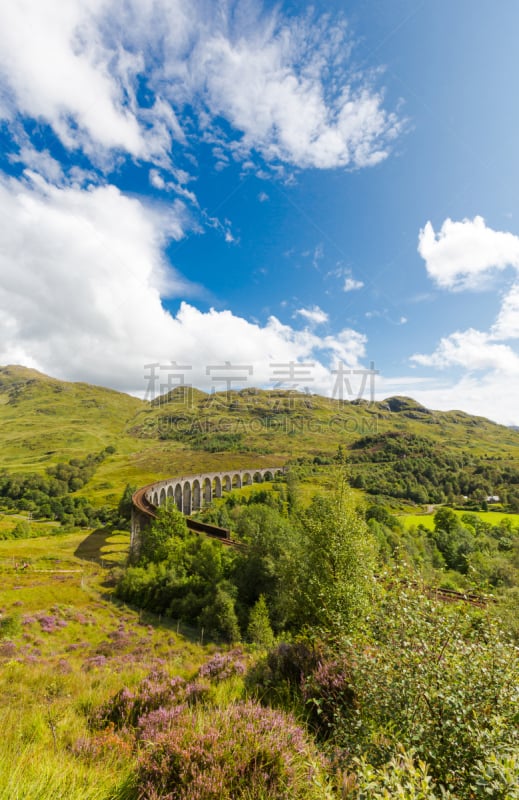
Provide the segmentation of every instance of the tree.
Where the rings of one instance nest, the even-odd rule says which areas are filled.
[[[355,499],[341,472],[337,474],[337,489],[332,497],[315,496],[301,519],[302,544],[300,560],[299,603],[302,624],[316,627],[339,638],[359,626],[365,616],[374,586],[373,576],[376,550],[373,534],[356,506]]]
[[[189,533],[184,515],[173,505],[167,505],[158,509],[157,517],[147,530],[143,531],[139,561],[157,563],[174,557],[182,542]]]
[[[132,494],[136,491],[136,487],[127,484],[118,505],[118,511],[120,518],[128,522],[129,522],[131,518],[132,504]]]
[[[274,637],[270,622],[268,609],[264,595],[260,595],[259,599],[251,610],[247,630],[247,639],[262,648],[268,649],[273,645]]]
[[[271,612],[271,621],[275,629],[279,630],[285,626],[288,617],[292,616],[294,575],[293,564],[297,557],[297,551],[293,527],[287,519],[274,509],[260,504],[254,504],[243,509],[237,522],[237,530],[240,540],[247,544],[247,549],[238,559],[235,566],[235,581],[238,588],[238,600],[246,607],[252,607],[257,601],[260,595],[264,595]]]
[[[23,539],[30,538],[32,534],[31,527],[27,521],[23,520],[15,525],[11,532],[11,538],[19,539]]]
[[[234,600],[226,589],[221,586],[218,586],[210,604],[205,607],[200,616],[200,624],[212,635],[219,636],[227,642],[232,643],[240,640],[240,631],[236,614]]]
[[[458,517],[452,509],[445,507],[437,510],[434,516],[434,523],[435,531],[441,530],[448,534],[454,533],[459,523]]]

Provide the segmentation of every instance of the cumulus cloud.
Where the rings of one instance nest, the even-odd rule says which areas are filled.
[[[85,136],[108,148],[117,147],[136,155],[143,155],[144,144],[135,115],[130,108],[125,106],[122,82],[115,80],[108,50],[103,46],[97,24],[98,16],[107,4],[101,0],[95,0],[88,4],[75,0],[63,4],[57,0],[41,3],[36,0],[6,0],[0,6],[0,67],[5,83],[10,87],[14,102],[11,111],[48,121],[66,147],[76,147],[80,143],[86,144]],[[130,68],[128,52],[126,70],[128,78],[138,71],[138,57]]]
[[[497,318],[491,330],[491,338],[498,340],[503,340],[519,338],[519,283],[515,283],[505,295]]]
[[[452,333],[442,338],[433,352],[429,354],[418,353],[411,357],[411,362],[418,366],[441,369],[452,368],[463,370],[474,396],[475,381],[481,385],[481,399],[486,392],[489,417],[511,421],[500,408],[509,408],[510,387],[519,385],[519,354],[506,341],[519,338],[519,284],[517,280],[503,295],[500,310],[494,323],[487,332],[472,328]],[[498,271],[508,267],[519,271],[519,237],[507,232],[495,231],[488,227],[482,217],[477,216],[472,220],[457,222],[447,219],[437,234],[429,221],[420,233],[418,249],[425,261],[428,274],[442,288],[456,291],[491,287],[490,278]],[[470,408],[464,397],[456,405]],[[454,386],[451,391],[441,397],[455,397]],[[463,380],[456,385],[465,387]]]
[[[361,281],[355,279],[351,277],[346,277],[343,287],[343,292],[349,292],[353,291],[358,290],[364,287],[364,283]]]
[[[519,375],[519,357],[509,346],[493,342],[488,334],[471,328],[462,332],[456,332],[446,337],[442,338],[434,353],[429,355],[419,354],[412,356],[412,361],[418,365],[442,368],[454,366],[465,368],[469,371],[490,370],[498,370]]]
[[[296,310],[295,315],[299,315],[305,319],[309,322],[316,325],[321,324],[327,322],[329,318],[327,313],[317,306],[312,307],[314,308],[307,309],[303,308]]]
[[[270,363],[312,362],[312,387],[328,393],[331,363],[340,360],[355,368],[365,356],[366,338],[349,328],[333,336],[317,336],[314,327],[327,321],[327,314],[317,307],[298,310],[298,325],[286,325],[273,316],[263,324],[246,320],[228,311],[201,312],[189,302],[204,290],[188,282],[166,262],[166,246],[196,228],[187,209],[231,244],[240,241],[229,220],[220,220],[200,209],[190,183],[198,167],[193,144],[209,146],[220,169],[235,161],[266,179],[278,174],[289,180],[284,168],[361,168],[383,161],[403,123],[386,108],[377,75],[350,69],[351,38],[343,19],[306,10],[290,17],[255,0],[66,0],[4,0],[0,5],[0,118],[10,132],[12,152],[5,157],[26,167],[21,178],[0,178],[0,361],[24,363],[62,377],[98,382],[136,393],[143,387],[144,364],[179,362],[194,365],[190,377],[197,386],[212,387],[205,368],[208,363],[242,362],[253,366],[255,384],[267,385],[271,378]],[[144,165],[155,197],[161,192],[168,204],[149,205],[102,181],[100,170],[107,174],[127,158]],[[37,126],[50,150],[36,149],[25,132]],[[60,150],[49,129],[68,152],[60,164],[55,157]],[[324,253],[318,246],[311,261],[317,269]],[[164,302],[174,297],[179,311],[170,314]]]
[[[166,209],[149,208],[110,185],[85,189],[74,186],[54,187],[35,174],[28,174],[22,180],[0,180],[0,321],[0,363],[25,363],[62,378],[86,380],[133,392],[144,391],[145,365],[176,363],[194,366],[188,381],[208,389],[213,385],[205,367],[210,364],[252,365],[253,373],[248,384],[265,385],[272,381],[272,363],[311,362],[314,389],[326,393],[330,387],[329,363],[337,357],[354,366],[364,356],[365,338],[351,329],[323,338],[308,329],[298,330],[271,316],[265,325],[252,323],[227,311],[200,311],[184,299],[200,291],[167,265],[163,255],[168,239],[180,239],[189,228],[189,220],[180,201]],[[166,295],[183,299],[176,315],[168,312],[160,299]]]
[[[484,219],[479,215],[472,220],[466,219],[458,223],[447,218],[437,234],[431,223],[427,222],[419,235],[418,251],[425,261],[428,274],[440,287],[453,290],[478,288],[485,284],[490,274],[497,270],[504,270],[508,265],[519,269],[519,237],[507,232],[495,231],[487,226]]]
[[[323,24],[316,26],[323,38],[316,40],[312,33],[310,20],[301,20],[297,25],[271,17],[258,21],[258,27],[245,37],[224,35],[220,30],[197,43],[195,67],[190,76],[197,78],[206,105],[212,115],[225,117],[243,136],[235,146],[242,152],[260,151],[267,160],[279,160],[302,167],[327,168],[345,166],[363,167],[375,164],[387,157],[389,141],[401,130],[397,116],[383,110],[381,94],[372,90],[367,83],[354,87],[337,63],[338,50],[344,45],[343,37],[326,38],[330,32]],[[324,79],[326,70],[334,60],[343,80],[340,90],[328,97]],[[308,45],[309,38],[314,46],[311,55]]]
[[[384,107],[382,92],[373,88],[373,75],[350,74],[348,59],[350,49],[345,25],[340,21],[306,15],[288,19],[278,11],[265,11],[259,2],[236,0],[213,4],[200,0],[71,0],[5,0],[0,6],[0,73],[5,90],[0,96],[0,112],[11,121],[20,115],[48,122],[67,149],[81,148],[97,161],[114,150],[171,166],[172,142],[187,143],[194,121],[221,154],[220,163],[227,164],[228,154],[246,161],[254,151],[270,162],[282,162],[300,167],[366,167],[377,163],[387,157],[391,141],[401,131],[401,121]],[[224,118],[228,123],[225,132],[218,121]]]
[[[36,172],[46,179],[56,184],[61,183],[64,178],[62,168],[58,161],[52,157],[48,150],[39,151],[28,142],[22,146],[17,154],[12,154],[9,160],[13,163],[21,163],[27,168]]]

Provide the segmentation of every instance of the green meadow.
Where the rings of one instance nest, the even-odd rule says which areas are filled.
[[[465,514],[475,514],[483,521],[493,526],[497,526],[503,520],[509,520],[514,528],[519,526],[519,514],[507,513],[500,511],[469,511],[455,510],[454,513],[460,518]],[[397,515],[399,519],[406,528],[421,525],[432,530],[434,527],[434,513],[405,513]]]

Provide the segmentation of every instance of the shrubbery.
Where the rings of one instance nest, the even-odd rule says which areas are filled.
[[[501,792],[513,783],[511,775],[519,763],[514,759],[519,743],[517,707],[519,699],[519,652],[485,615],[462,606],[446,606],[411,591],[392,590],[370,618],[370,628],[361,636],[316,647],[304,642],[279,646],[249,678],[249,685],[263,701],[306,708],[306,720],[345,775],[359,772],[358,797],[389,797],[393,794],[362,794],[368,785],[391,788],[395,763],[407,763],[412,753],[414,793],[395,795],[406,797],[442,797],[446,790],[459,800],[485,796],[485,786],[495,785],[495,797],[512,797]]]
[[[419,564],[421,559],[469,570],[478,547],[488,540],[498,553],[513,551],[515,537],[509,525],[489,530],[471,517],[460,519],[446,509],[437,512],[435,530],[405,534],[394,517],[377,509],[361,513],[344,485],[332,496],[315,498],[306,509],[291,513],[262,504],[233,505],[228,513],[246,548],[235,551],[186,532],[182,518],[175,508],[162,510],[137,563],[126,571],[118,585],[118,595],[145,607],[199,625],[211,636],[232,642],[242,636],[270,651],[244,676],[244,694],[215,707],[214,684],[238,674],[220,653],[190,684],[156,677],[132,694],[125,690],[101,712],[102,721],[146,744],[128,796],[180,800],[311,798],[434,800],[479,800],[484,797],[512,800],[518,781],[518,652],[492,620],[493,612],[463,603],[445,604],[408,585],[409,573],[397,570],[403,545]],[[387,561],[389,574],[374,579],[377,556],[375,543],[379,544],[378,569]]]
[[[334,498],[316,497],[303,514],[290,516],[270,505],[254,502],[233,509],[236,535],[246,547],[237,551],[189,533],[183,516],[174,505],[160,509],[156,520],[143,532],[139,554],[120,579],[116,590],[119,597],[142,607],[203,628],[209,635],[232,642],[244,636],[265,647],[271,643],[273,635],[288,631],[297,632],[307,625],[331,631],[353,630],[366,612],[374,587],[375,545],[373,537],[348,488],[339,480],[340,485]]]
[[[323,759],[303,729],[289,715],[249,702],[230,704],[227,708],[197,709],[186,708],[170,716],[167,729],[159,731],[139,762],[137,773],[137,795],[152,800],[246,800],[266,798],[270,800],[323,800],[326,796]]]
[[[351,445],[349,456],[352,467],[353,485],[374,494],[407,499],[417,503],[442,503],[464,495],[483,502],[487,495],[497,494],[515,511],[519,506],[519,471],[514,464],[490,463],[468,452],[448,452],[443,443],[433,438],[409,433],[392,431],[370,436],[361,437]],[[363,469],[363,464],[369,464],[369,469]]]
[[[321,800],[329,796],[325,771],[325,761],[310,737],[291,715],[266,708],[253,701],[231,702],[224,707],[215,707],[211,700],[211,685],[230,679],[244,672],[243,653],[236,651],[228,654],[218,653],[202,667],[191,682],[171,677],[164,671],[153,671],[133,690],[124,688],[91,714],[90,723],[94,732],[89,744],[82,740],[75,749],[78,755],[87,759],[105,743],[107,731],[118,747],[130,747],[138,755],[136,769],[121,796],[125,800],[145,797],[149,800],[247,800]]]

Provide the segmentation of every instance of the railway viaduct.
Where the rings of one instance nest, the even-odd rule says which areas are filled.
[[[273,479],[276,475],[284,474],[284,467],[269,467],[258,469],[229,470],[224,472],[210,472],[165,479],[148,485],[137,490],[132,498],[131,535],[130,551],[137,552],[139,545],[141,532],[156,515],[157,508],[170,501],[175,503],[179,511],[188,516],[192,513],[210,505],[213,498],[221,498],[224,492],[247,485]],[[196,531],[223,538],[228,537],[228,532],[223,529],[189,520],[187,525]]]
[[[131,538],[130,553],[138,553],[142,532],[156,516],[157,508],[172,499],[175,503],[178,509],[187,515],[210,504],[213,497],[221,497],[224,492],[247,485],[273,479],[276,475],[285,474],[285,469],[281,467],[258,469],[234,470],[223,472],[214,472],[166,479],[148,485],[137,490],[132,497]],[[464,601],[483,608],[490,602],[496,602],[495,599],[473,594],[467,594],[447,589],[425,587],[421,590],[429,596],[448,602]],[[229,530],[188,518],[187,523],[189,530],[217,539],[224,545],[239,549],[247,546],[231,539]],[[419,585],[411,581],[400,581],[404,584]]]

